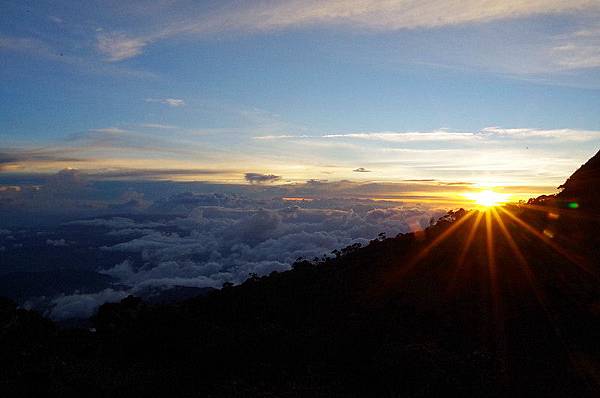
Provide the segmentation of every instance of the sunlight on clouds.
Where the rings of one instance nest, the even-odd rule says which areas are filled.
[[[522,17],[540,14],[550,14],[600,8],[597,2],[586,0],[576,0],[567,2],[558,0],[531,0],[527,1],[509,0],[504,1],[472,0],[455,1],[437,0],[416,1],[412,0],[381,1],[371,0],[327,0],[323,1],[309,0],[289,0],[255,3],[248,3],[247,7],[235,8],[226,8],[208,17],[200,16],[185,23],[170,26],[155,35],[160,38],[181,34],[208,33],[221,30],[270,30],[317,24],[347,24],[381,30],[428,28]]]
[[[474,132],[464,131],[454,132],[449,130],[360,132],[313,135],[276,134],[261,136],[252,135],[251,130],[235,132],[235,141],[221,134],[216,135],[222,142],[214,143],[216,134],[197,135],[170,124],[137,124],[148,131],[129,130],[137,125],[92,129],[72,137],[66,145],[52,149],[12,150],[0,156],[0,168],[6,171],[25,173],[51,173],[68,168],[76,168],[97,179],[204,181],[242,184],[249,183],[276,185],[318,180],[332,182],[345,180],[360,183],[402,183],[408,180],[427,182],[406,192],[406,184],[399,198],[410,201],[440,203],[468,203],[462,194],[477,190],[486,185],[520,187],[516,191],[502,191],[511,194],[511,200],[521,200],[538,194],[555,192],[555,187],[584,160],[589,157],[600,139],[600,132],[591,130],[512,128],[488,127]],[[392,189],[378,194],[366,193],[363,197],[397,199]]]

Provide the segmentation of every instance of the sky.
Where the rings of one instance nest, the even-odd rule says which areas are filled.
[[[331,183],[380,184],[377,197],[395,198],[395,188],[411,183],[410,197],[439,190],[440,195],[455,196],[468,187],[499,186],[519,198],[551,192],[600,148],[600,0],[513,0],[432,0],[366,1],[362,0],[284,1],[9,1],[2,1],[0,18],[0,173],[5,179],[55,173],[72,168],[96,179],[203,181],[231,184],[287,185],[318,181]]]

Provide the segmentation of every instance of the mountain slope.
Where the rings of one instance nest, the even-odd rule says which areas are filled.
[[[589,208],[597,207],[600,199],[600,187],[598,184],[600,181],[600,152],[598,152],[575,172],[561,187],[562,191],[557,196],[561,199],[575,201],[584,205]]]
[[[600,335],[600,224],[595,213],[594,189],[584,190],[585,197],[574,196],[579,186],[600,186],[588,171],[571,176],[565,192],[588,207],[575,209],[539,205],[509,206],[485,212],[451,212],[423,233],[373,241],[365,248],[351,247],[324,261],[299,261],[292,271],[251,279],[242,284],[174,305],[152,305],[135,298],[103,306],[93,320],[96,332],[58,330],[39,317],[6,304],[0,305],[1,332],[0,347],[5,354],[0,387],[12,393],[106,396],[367,396],[412,397],[435,396],[599,396],[600,354],[596,337]]]

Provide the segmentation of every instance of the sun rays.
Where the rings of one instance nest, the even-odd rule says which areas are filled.
[[[571,351],[563,338],[555,318],[556,311],[546,295],[544,276],[546,272],[575,272],[579,269],[593,273],[580,257],[572,253],[573,247],[564,247],[569,238],[558,233],[553,239],[543,232],[547,224],[563,218],[562,212],[553,208],[546,208],[547,217],[538,216],[541,207],[527,213],[528,206],[504,205],[481,206],[463,214],[447,226],[441,225],[439,230],[433,229],[429,231],[430,237],[402,266],[387,274],[388,279],[386,286],[390,287],[404,280],[411,285],[412,276],[421,273],[437,272],[447,300],[451,302],[465,295],[480,294],[481,304],[490,317],[481,316],[482,325],[487,331],[484,335],[498,355],[498,367],[505,368],[504,353],[507,349],[507,326],[512,312],[519,303],[514,297],[529,297],[542,309],[549,326],[571,357]],[[545,262],[552,258],[563,259],[557,263],[568,267],[561,270],[554,269],[546,271],[543,267]]]

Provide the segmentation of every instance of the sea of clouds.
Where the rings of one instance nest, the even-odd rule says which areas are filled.
[[[328,255],[333,251],[355,243],[366,244],[381,233],[391,236],[425,227],[434,219],[442,215],[445,211],[417,206],[358,199],[328,199],[307,201],[255,200],[240,195],[224,194],[182,193],[157,202],[147,209],[145,213],[154,215],[151,221],[142,217],[105,217],[71,221],[68,225],[95,228],[101,233],[121,238],[117,244],[99,247],[98,250],[112,251],[130,255],[126,260],[96,271],[115,278],[115,287],[95,293],[64,295],[54,299],[51,317],[59,319],[88,316],[101,304],[108,301],[117,301],[129,294],[142,295],[146,292],[175,287],[219,288],[226,282],[241,283],[251,275],[265,275],[275,271],[286,271],[299,258],[311,259]],[[169,214],[157,220],[156,214]]]
[[[90,265],[95,272],[112,277],[113,285],[100,291],[66,291],[58,297],[43,298],[49,305],[49,315],[56,319],[90,316],[103,302],[117,301],[129,294],[144,296],[148,292],[164,291],[173,288],[219,288],[225,283],[241,283],[251,275],[266,275],[274,271],[287,271],[298,258],[312,259],[330,255],[332,251],[357,243],[366,244],[381,233],[391,236],[424,228],[447,211],[429,203],[424,196],[422,203],[366,199],[386,196],[390,192],[436,191],[448,188],[436,183],[407,182],[402,184],[310,181],[297,184],[272,185],[260,181],[277,176],[250,173],[251,183],[234,185],[199,183],[112,181],[96,180],[76,170],[63,170],[57,174],[41,179],[35,176],[26,181],[4,181],[14,188],[0,191],[0,215],[18,228],[41,229],[51,234],[43,242],[59,250],[81,250],[85,238],[85,249],[103,252],[121,260],[113,264]],[[70,234],[60,235],[61,228],[83,229],[81,236]],[[68,263],[55,265],[68,268]]]

